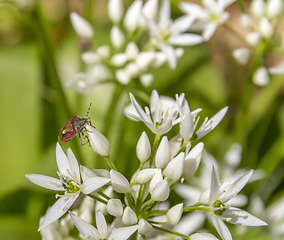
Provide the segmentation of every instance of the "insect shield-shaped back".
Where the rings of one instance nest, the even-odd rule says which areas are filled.
[[[73,117],[64,124],[60,131],[60,133],[58,137],[59,142],[68,142],[78,134],[83,134],[83,132],[85,129],[85,124],[89,123],[90,125],[90,118],[82,118],[76,115],[73,116]],[[81,143],[81,139],[80,137],[80,141]]]

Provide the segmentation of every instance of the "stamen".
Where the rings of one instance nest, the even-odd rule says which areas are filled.
[[[149,117],[150,115],[150,111],[148,107],[146,105],[145,110],[146,113]]]

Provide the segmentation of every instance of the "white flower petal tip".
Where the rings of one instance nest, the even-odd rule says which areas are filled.
[[[93,30],[90,24],[83,18],[76,13],[74,12],[73,11],[70,15],[71,22],[74,29],[74,30],[79,37],[86,38],[92,38],[94,34]]]
[[[166,216],[169,222],[169,224],[174,225],[175,225],[179,222],[183,212],[183,203],[179,204],[178,204],[174,206],[168,211]]]
[[[259,86],[263,86],[267,85],[270,81],[269,73],[268,72],[267,68],[263,67],[261,67],[257,69],[253,75],[253,83]]]
[[[151,154],[151,145],[148,137],[145,131],[141,134],[141,135],[138,141],[136,148],[136,154],[139,160],[143,163],[147,161],[150,158]]]
[[[214,235],[206,233],[196,233],[194,234],[193,234],[189,236],[189,240],[217,240],[219,239],[214,236]]]
[[[129,193],[131,190],[130,185],[127,179],[120,173],[114,170],[111,170],[110,173],[112,186],[114,191],[118,192],[119,193]]]
[[[101,133],[92,126],[88,125],[86,125],[87,133],[90,144],[94,151],[98,154],[102,156],[108,156],[109,154],[109,142],[107,138]]]
[[[140,235],[144,235],[148,233],[153,229],[152,225],[147,222],[146,220],[142,219],[140,219],[138,225],[139,225],[138,232]]]
[[[249,49],[245,48],[240,48],[235,50],[234,50],[232,54],[232,55],[236,62],[240,64],[241,65],[246,65],[248,62],[250,57],[251,51]]]

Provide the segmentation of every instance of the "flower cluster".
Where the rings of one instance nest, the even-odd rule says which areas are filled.
[[[213,235],[205,233],[196,233],[189,236],[174,230],[173,226],[178,225],[183,213],[189,213],[195,211],[209,213],[212,222],[222,239],[227,240],[233,239],[230,232],[223,221],[248,226],[256,226],[267,225],[263,221],[240,209],[231,206],[230,202],[246,184],[252,175],[254,170],[248,171],[235,180],[221,183],[219,177],[217,166],[212,161],[210,187],[200,194],[198,200],[193,205],[185,206],[181,203],[162,209],[163,202],[168,201],[171,192],[177,184],[182,184],[184,180],[192,178],[199,166],[204,146],[203,142],[195,143],[201,138],[214,129],[224,117],[227,111],[227,107],[223,108],[211,118],[205,120],[198,129],[200,108],[191,112],[184,94],[176,95],[176,99],[161,96],[154,90],[151,95],[151,101],[150,108],[146,107],[145,112],[131,93],[130,97],[132,104],[125,109],[125,113],[129,118],[143,122],[155,135],[153,146],[152,148],[146,131],[142,133],[136,147],[136,153],[140,166],[129,181],[124,175],[117,170],[109,155],[109,143],[106,137],[97,131],[94,127],[87,125],[86,129],[89,142],[94,151],[105,158],[112,170],[95,169],[91,170],[84,166],[79,165],[71,149],[67,149],[67,156],[63,151],[60,145],[56,145],[56,156],[59,179],[41,175],[33,174],[25,175],[30,181],[42,187],[58,191],[64,191],[63,195],[55,194],[58,200],[47,212],[40,224],[39,230],[48,240],[48,235],[64,234],[56,226],[58,220],[69,210],[70,219],[65,221],[63,217],[59,223],[64,225],[64,221],[67,222],[65,234],[75,225],[84,238],[99,239],[128,239],[131,235],[136,234],[138,239],[157,239],[157,235],[165,232],[174,236],[189,239],[217,239]],[[96,199],[96,227],[92,225],[91,213],[93,209],[93,204],[80,203],[82,199],[89,202],[90,198]],[[179,131],[175,137],[169,140],[166,134],[179,123]],[[109,225],[104,215],[112,216],[112,221]],[[79,211],[69,209],[81,206]],[[74,225],[70,224],[71,219]]]

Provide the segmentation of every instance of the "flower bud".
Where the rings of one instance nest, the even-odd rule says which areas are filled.
[[[156,184],[156,185],[153,190],[152,194],[151,199],[155,201],[166,201],[169,196],[169,185],[167,180],[163,180]]]
[[[169,222],[169,224],[174,225],[176,225],[179,221],[182,215],[183,211],[183,203],[179,204],[178,204],[174,206],[168,211],[166,216]]]
[[[114,191],[118,192],[119,193],[129,193],[131,190],[130,185],[127,179],[120,173],[114,170],[111,170],[110,173],[111,179],[111,183]]]
[[[174,181],[178,181],[181,177],[183,172],[184,164],[184,152],[182,152],[178,155],[173,159],[172,159],[163,172],[167,177],[167,178],[172,180]]]
[[[115,48],[121,48],[123,45],[125,41],[125,38],[123,34],[120,29],[116,26],[113,26],[110,32],[110,37],[112,44]]]
[[[237,61],[236,62],[242,65],[246,65],[247,64],[250,57],[251,51],[247,48],[241,48],[234,50],[232,54],[233,58]]]
[[[261,35],[267,38],[270,38],[273,34],[273,28],[270,22],[267,18],[263,17],[262,17],[259,24],[259,28]]]
[[[118,69],[115,73],[116,80],[120,83],[124,85],[127,85],[131,80],[131,75],[124,69]]]
[[[204,147],[204,143],[198,143],[189,153],[185,158],[183,171],[182,176],[183,178],[187,179],[193,176],[197,170],[198,166],[199,166],[202,155],[202,154]]]
[[[251,28],[253,23],[251,18],[248,14],[244,13],[242,13],[240,17],[240,22],[241,26],[248,29]]]
[[[90,144],[94,151],[98,154],[102,156],[108,156],[109,154],[109,142],[107,138],[101,133],[93,127],[89,125],[86,125],[87,133]]]
[[[122,218],[122,220],[123,224],[127,226],[136,224],[138,220],[136,215],[134,211],[129,207],[127,206],[124,211]]]
[[[191,112],[188,112],[185,116],[183,120],[180,125],[180,133],[182,137],[185,141],[187,141],[191,138],[193,134],[195,129],[194,128],[194,123],[193,118]]]
[[[254,0],[251,2],[250,9],[251,11],[254,16],[258,18],[262,17],[264,14],[265,9],[266,5],[265,7],[266,4],[264,0]]]
[[[108,45],[103,45],[99,47],[98,47],[96,51],[99,56],[103,59],[105,59],[109,58],[110,54],[110,49]]]
[[[141,52],[137,55],[136,60],[136,62],[139,67],[142,71],[146,71],[147,70],[154,59],[155,57],[155,53],[153,52]]]
[[[109,17],[113,23],[119,23],[121,20],[123,16],[124,10],[123,1],[121,0],[109,0],[108,5],[108,13]]]
[[[123,23],[126,29],[130,32],[134,32],[137,28],[139,23],[139,19],[141,15],[140,12],[141,12],[142,4],[142,0],[135,0],[130,6],[127,11],[125,15]]]
[[[267,16],[270,18],[277,17],[282,11],[283,4],[283,0],[268,0],[267,5]]]
[[[257,32],[253,32],[249,33],[246,37],[246,41],[249,45],[254,46],[255,46],[259,43],[260,39],[260,34]]]
[[[142,219],[140,219],[138,224],[139,224],[138,232],[140,235],[144,235],[148,233],[153,229],[152,225],[147,222],[146,220]]]
[[[253,81],[256,85],[260,86],[264,86],[268,84],[270,80],[270,79],[267,69],[265,67],[261,67],[259,68],[255,71],[255,72],[253,76]]]
[[[151,154],[151,145],[148,137],[145,131],[141,134],[141,135],[138,141],[136,149],[136,154],[139,160],[143,163],[147,161],[150,158]]]
[[[141,75],[139,81],[140,79],[140,83],[145,87],[149,87],[151,84],[154,78],[153,74],[147,73],[148,74],[143,74]]]
[[[152,179],[149,185],[149,192],[152,194],[154,188],[157,184],[158,183],[162,181],[163,179],[162,173],[160,168],[159,170],[158,168],[158,170]]]
[[[90,52],[84,52],[81,56],[82,59],[85,63],[89,65],[93,65],[100,62],[100,58],[96,53]]]
[[[169,142],[167,137],[165,136],[164,136],[161,141],[156,153],[155,159],[155,163],[158,168],[164,169],[170,161],[171,159],[171,154]]]
[[[139,49],[135,42],[129,42],[126,47],[125,52],[125,53],[127,56],[129,60],[134,60],[138,54],[139,53]]]
[[[118,199],[110,199],[107,204],[106,207],[108,213],[113,216],[117,217],[121,217],[123,213],[123,207],[121,201]]]
[[[144,169],[140,171],[137,175],[135,179],[135,183],[138,184],[143,184],[147,182],[151,179],[152,179],[154,175],[158,172],[158,169]]]
[[[214,235],[207,233],[196,233],[194,234],[193,234],[189,236],[189,240],[217,240],[219,239],[214,236]]]
[[[112,56],[110,61],[112,65],[114,65],[116,67],[120,67],[124,65],[127,61],[128,60],[126,54],[122,53],[118,53],[116,54],[115,54]]]
[[[93,30],[90,24],[83,18],[76,13],[74,12],[73,11],[70,15],[70,19],[74,30],[79,37],[86,38],[92,38],[94,34]]]

